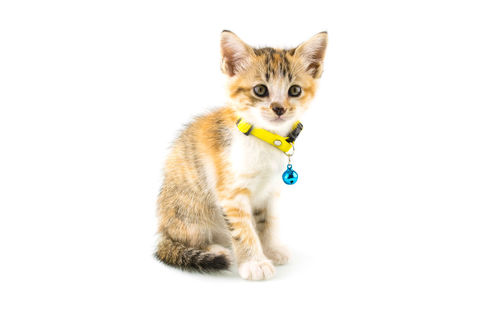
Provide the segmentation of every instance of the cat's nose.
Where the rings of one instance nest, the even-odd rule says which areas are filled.
[[[281,105],[277,103],[272,103],[271,105],[271,109],[274,111],[277,116],[279,116],[283,115],[286,111],[286,109]]]

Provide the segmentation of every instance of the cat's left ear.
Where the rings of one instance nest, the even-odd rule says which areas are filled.
[[[231,77],[242,71],[246,69],[250,62],[250,59],[253,54],[253,49],[241,40],[240,38],[230,31],[224,30],[221,35],[221,49],[222,59],[221,68],[224,73]]]
[[[326,50],[328,38],[326,30],[317,34],[312,37],[307,41],[299,45],[295,50],[295,54],[299,56],[305,64],[306,71],[314,78],[320,78],[323,70],[323,62]]]

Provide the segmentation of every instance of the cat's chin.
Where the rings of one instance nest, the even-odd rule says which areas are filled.
[[[293,120],[293,116],[291,117],[269,117],[263,116],[262,118],[267,122],[274,125],[280,125],[289,122],[292,118]]]
[[[275,124],[281,124],[286,122],[287,120],[280,118],[277,118],[269,120],[270,123]]]
[[[287,128],[291,126],[291,122],[292,124],[295,120],[294,119],[290,117],[284,118],[280,118],[276,117],[278,118],[266,119],[265,118],[266,123],[270,126],[274,128]]]

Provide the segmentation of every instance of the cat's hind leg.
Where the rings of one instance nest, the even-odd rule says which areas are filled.
[[[203,272],[213,272],[223,270],[228,270],[231,264],[231,256],[229,250],[219,245],[215,245],[213,239],[213,232],[208,223],[202,218],[189,218],[175,211],[175,209],[169,209],[165,219],[166,221],[159,229],[160,237],[155,255],[157,259],[166,264],[172,266],[185,270]]]

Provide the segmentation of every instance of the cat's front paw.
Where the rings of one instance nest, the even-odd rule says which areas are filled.
[[[239,273],[242,278],[249,280],[260,280],[269,279],[275,275],[275,269],[273,265],[270,260],[266,259],[264,260],[252,260],[244,262],[239,265]]]
[[[283,265],[287,263],[288,263],[289,259],[290,258],[288,249],[285,246],[279,245],[275,246],[273,246],[265,249],[264,252],[267,257],[276,265]]]

